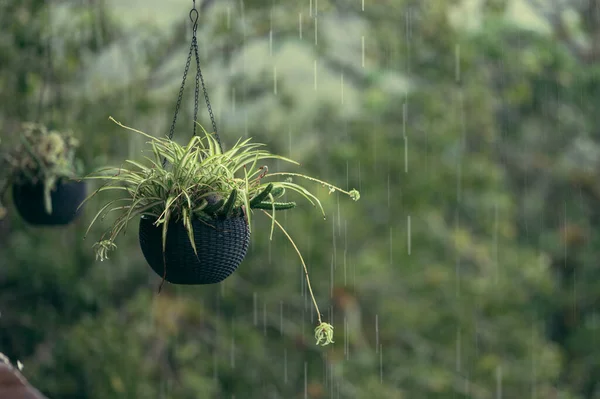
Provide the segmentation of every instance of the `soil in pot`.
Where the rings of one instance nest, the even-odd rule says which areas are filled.
[[[77,218],[79,214],[78,208],[85,198],[87,191],[85,182],[65,181],[60,180],[56,185],[55,189],[51,191],[52,213],[47,214],[44,204],[44,189],[43,184],[15,184],[12,189],[13,195],[13,199],[16,209],[24,220],[32,225],[49,226],[67,225]]]
[[[196,285],[219,283],[232,274],[243,260],[249,247],[250,233],[246,222],[243,216],[224,219],[217,219],[207,222],[196,220],[192,222],[197,253],[195,254],[185,228],[181,222],[170,222],[167,234],[166,249],[163,262],[162,239],[162,226],[155,226],[153,219],[145,216],[140,219],[139,234],[140,245],[146,260],[157,275],[163,277],[166,268],[165,280],[173,284]]]

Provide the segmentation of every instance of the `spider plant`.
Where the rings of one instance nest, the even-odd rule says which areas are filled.
[[[24,123],[17,134],[21,141],[11,150],[4,154],[0,160],[0,201],[4,196],[8,188],[14,184],[43,184],[44,206],[47,213],[52,214],[51,192],[62,179],[75,178],[81,170],[81,162],[75,158],[75,152],[79,145],[78,139],[74,138],[72,132],[49,130],[43,125],[35,123]],[[6,212],[0,203],[0,216]]]
[[[128,160],[120,167],[102,168],[85,179],[100,179],[106,182],[86,199],[84,203],[100,192],[109,191],[119,193],[118,197],[102,206],[90,223],[86,237],[94,222],[113,212],[119,213],[113,224],[94,245],[97,259],[102,261],[107,259],[109,251],[116,249],[115,240],[120,233],[125,231],[129,222],[137,216],[153,217],[156,226],[162,226],[162,245],[165,252],[169,221],[181,222],[186,229],[192,248],[196,251],[193,233],[192,219],[208,220],[244,215],[250,229],[254,210],[259,210],[271,217],[271,239],[275,226],[282,230],[298,254],[303,265],[313,303],[318,315],[319,324],[315,331],[318,345],[322,340],[324,345],[332,342],[333,326],[323,322],[311,288],[305,263],[297,247],[286,231],[276,219],[276,212],[293,208],[297,203],[280,201],[286,190],[297,193],[325,215],[321,202],[315,195],[299,184],[292,182],[293,177],[304,178],[327,187],[330,193],[337,191],[349,195],[355,202],[360,196],[357,190],[345,191],[328,183],[305,175],[293,173],[268,173],[267,167],[261,164],[264,160],[275,159],[298,165],[295,161],[266,151],[263,144],[253,143],[250,139],[240,140],[230,149],[223,152],[215,138],[200,126],[203,134],[193,137],[183,146],[167,138],[158,138],[121,124],[111,117],[112,121],[122,127],[145,137],[152,151],[152,157],[144,157],[146,162]],[[270,181],[270,177],[285,176],[283,181]]]

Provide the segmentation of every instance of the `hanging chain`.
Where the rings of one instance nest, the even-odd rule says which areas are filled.
[[[186,79],[190,64],[191,60],[192,52],[192,46],[190,49],[187,60],[180,89],[175,109],[175,111],[172,123],[168,137],[169,139],[173,138],[174,131],[181,103],[183,95],[185,84]]]
[[[196,36],[194,36],[193,41],[195,45],[195,55],[197,67],[195,100],[196,110],[197,110],[198,103],[199,81],[201,82],[204,96],[207,107],[212,124],[214,134],[217,141],[222,152],[222,146],[220,138],[217,131],[217,128],[214,116],[210,102],[204,80],[201,70],[198,50],[198,46]]]
[[[175,127],[183,96],[185,83],[191,62],[192,56],[194,52],[197,69],[195,82],[193,135],[196,135],[196,123],[198,114],[199,100],[199,91],[200,83],[202,84],[203,92],[213,129],[213,133],[219,145],[220,150],[223,151],[221,141],[217,131],[216,123],[201,70],[197,38],[197,33],[199,13],[196,8],[196,2],[193,0],[193,7],[190,11],[189,16],[193,24],[192,30],[193,34],[180,88],[173,118],[168,137],[169,139],[173,138]],[[166,158],[163,161],[163,168],[166,163]]]

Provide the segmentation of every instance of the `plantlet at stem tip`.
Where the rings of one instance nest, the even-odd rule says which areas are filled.
[[[321,322],[319,326],[316,327],[315,332],[316,344],[319,345],[325,346],[331,343],[334,343],[333,338],[333,331],[334,327],[330,324],[325,322]],[[323,342],[321,345],[321,340]]]

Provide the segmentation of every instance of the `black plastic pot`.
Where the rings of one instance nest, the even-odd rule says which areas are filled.
[[[66,225],[72,222],[79,214],[78,208],[85,198],[87,192],[85,182],[65,181],[59,181],[56,185],[55,189],[51,191],[52,213],[47,214],[44,204],[44,189],[43,184],[15,184],[12,188],[14,204],[18,212],[25,221],[33,225],[48,226],[53,226]]]
[[[194,252],[186,230],[181,222],[170,222],[167,233],[166,249],[163,263],[162,238],[162,226],[155,226],[152,218],[143,216],[140,221],[139,230],[139,238],[141,249],[147,262],[158,276],[163,277],[166,268],[166,275],[165,280],[173,284],[198,285],[219,283],[232,274],[243,260],[248,250],[250,235],[246,221],[243,217],[236,217],[208,222],[196,220],[192,222],[197,255]]]

